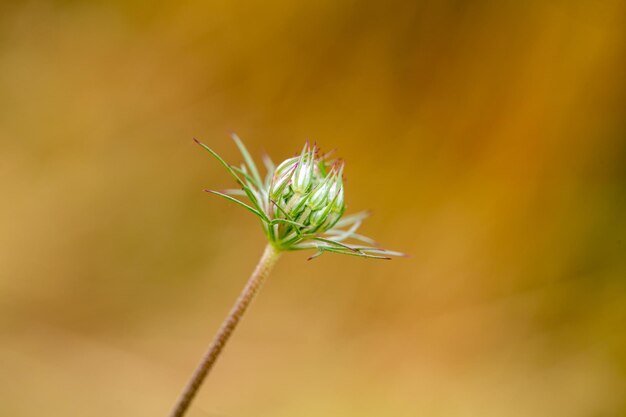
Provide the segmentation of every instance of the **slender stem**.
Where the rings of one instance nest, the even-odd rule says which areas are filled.
[[[271,270],[281,253],[270,244],[268,244],[254,271],[230,311],[213,340],[209,348],[179,397],[169,417],[183,417],[205,378],[213,366],[229,338],[245,312],[247,308]]]

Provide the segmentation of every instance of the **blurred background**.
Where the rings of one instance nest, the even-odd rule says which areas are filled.
[[[622,1],[446,1],[337,2],[71,1],[2,2],[0,6],[0,346],[0,416],[165,416],[255,265],[265,243],[255,216],[201,190],[233,186],[226,172],[191,139],[197,136],[235,164],[242,160],[227,133],[237,131],[255,156],[267,151],[277,162],[296,153],[307,138],[345,158],[348,211],[374,210],[361,230],[388,248],[409,252],[412,258],[381,262],[327,255],[307,263],[305,252],[284,255],[201,391],[189,416],[235,417],[392,416],[597,417],[626,415],[626,23],[626,4]]]

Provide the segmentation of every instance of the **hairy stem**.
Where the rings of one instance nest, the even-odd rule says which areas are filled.
[[[204,356],[185,387],[175,405],[169,417],[182,417],[185,413],[199,389],[202,383],[212,368],[229,338],[264,281],[268,275],[279,256],[280,252],[269,243],[264,252],[255,269],[223,323]]]

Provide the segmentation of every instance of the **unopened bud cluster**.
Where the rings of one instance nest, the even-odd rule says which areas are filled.
[[[271,217],[275,219],[283,219],[287,221],[275,225],[277,242],[288,245],[305,235],[316,233],[322,233],[334,226],[341,217],[345,209],[342,175],[343,171],[343,162],[339,161],[330,162],[324,157],[319,157],[319,150],[316,146],[310,147],[307,143],[299,156],[287,159],[277,167],[272,178],[269,190],[270,206],[272,210]]]
[[[288,251],[313,249],[317,251],[309,259],[315,258],[324,253],[333,253],[375,259],[390,259],[390,256],[402,256],[402,253],[378,248],[372,239],[357,233],[359,227],[369,213],[363,212],[343,216],[345,210],[343,182],[342,178],[344,166],[342,160],[329,160],[328,154],[320,156],[318,146],[306,144],[299,155],[288,159],[276,166],[268,156],[264,156],[264,164],[268,172],[262,177],[252,157],[239,137],[233,134],[232,138],[243,156],[245,162],[238,166],[229,164],[208,146],[195,140],[205,149],[222,165],[238,184],[239,188],[220,191],[206,190],[244,208],[259,218],[268,241],[277,251]]]

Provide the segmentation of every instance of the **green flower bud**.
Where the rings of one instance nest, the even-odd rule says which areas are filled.
[[[315,170],[315,147],[311,150],[307,142],[304,147],[293,176],[291,184],[292,190],[296,193],[306,193],[310,188],[315,180],[314,176]]]
[[[264,160],[267,170],[266,178],[261,178],[259,171],[251,156],[239,138],[233,135],[233,139],[243,155],[245,162],[240,168],[229,164],[209,147],[197,141],[221,163],[235,180],[240,188],[221,191],[207,190],[243,207],[257,216],[261,221],[267,239],[278,250],[293,250],[316,249],[317,251],[310,259],[327,252],[379,259],[389,259],[389,256],[401,256],[399,252],[389,251],[373,246],[374,241],[355,232],[367,214],[359,213],[343,217],[345,210],[343,180],[344,162],[328,160],[328,155],[320,156],[316,145],[305,144],[299,156],[288,158],[276,167],[267,156]],[[344,243],[349,239],[362,243]],[[247,203],[239,198],[247,198]]]
[[[277,200],[281,195],[285,189],[289,184],[294,173],[298,165],[299,158],[295,157],[286,160],[279,165],[276,169],[274,173],[269,192],[272,199]]]
[[[312,233],[322,233],[332,226],[338,219],[337,215],[343,212],[343,184],[342,180],[343,164],[339,163],[330,164],[325,158],[318,156],[318,150],[316,146],[310,148],[307,143],[298,159],[291,158],[279,165],[270,185],[270,196],[278,207],[274,212],[277,218],[288,221],[276,227],[278,242],[288,242],[297,241],[296,237]]]

